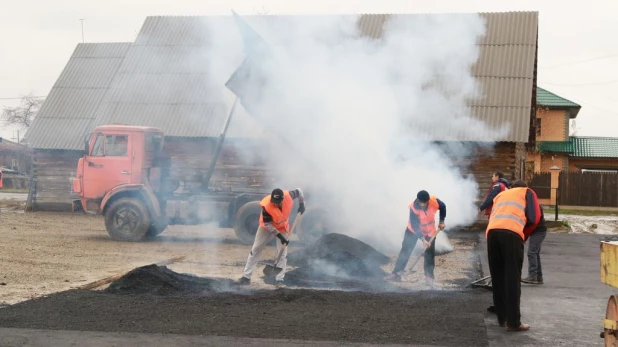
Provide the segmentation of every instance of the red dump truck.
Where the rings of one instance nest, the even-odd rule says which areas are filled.
[[[85,155],[79,159],[76,176],[73,180],[73,190],[81,199],[74,201],[74,210],[103,214],[106,228],[112,239],[123,241],[139,241],[150,236],[155,236],[163,232],[169,224],[199,224],[215,222],[222,228],[233,228],[239,240],[245,244],[251,244],[258,226],[258,220],[261,209],[258,202],[271,191],[212,191],[177,193],[178,184],[169,179],[170,159],[163,150],[164,134],[160,129],[151,127],[116,125],[98,126],[85,140]],[[297,234],[302,241],[312,241],[326,233],[325,210],[309,206],[297,226]],[[205,181],[207,188],[224,138],[224,130],[217,144]],[[295,214],[290,217],[292,223]]]

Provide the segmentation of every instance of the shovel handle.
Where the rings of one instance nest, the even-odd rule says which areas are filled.
[[[289,240],[298,222],[301,218],[301,216],[300,212],[298,212],[295,218],[294,222],[290,231],[286,240]],[[277,257],[274,262],[274,265],[273,265],[275,268],[280,259],[284,251],[287,246],[287,244],[283,245]]]
[[[426,249],[423,243],[423,252],[420,252],[422,253],[418,255],[415,261],[412,265],[408,271],[411,272],[412,272],[413,269],[425,252],[427,248]],[[432,236],[428,242],[431,244],[437,236],[441,229],[438,229],[435,235],[433,237]]]

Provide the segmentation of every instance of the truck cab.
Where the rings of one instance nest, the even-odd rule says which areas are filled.
[[[74,202],[74,209],[82,209],[86,212],[102,213],[106,220],[106,226],[112,237],[123,240],[141,239],[145,234],[156,234],[162,232],[167,225],[164,211],[160,203],[163,192],[164,173],[167,168],[162,153],[164,134],[160,129],[151,127],[116,125],[99,126],[85,138],[85,155],[78,160],[77,174],[73,181],[73,191],[81,198]]]

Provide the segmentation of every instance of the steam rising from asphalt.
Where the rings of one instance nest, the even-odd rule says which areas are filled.
[[[277,186],[285,189],[304,188],[309,196],[307,206],[321,205],[327,207],[338,222],[337,232],[358,238],[383,251],[393,252],[399,248],[408,217],[408,204],[414,200],[418,191],[424,189],[447,204],[447,228],[472,222],[476,217],[477,185],[473,177],[465,177],[451,160],[469,154],[470,148],[457,143],[441,146],[432,142],[466,140],[486,133],[484,140],[490,143],[505,135],[506,129],[490,129],[474,118],[464,106],[468,100],[483,97],[483,90],[470,72],[479,55],[478,40],[485,34],[484,20],[478,14],[421,15],[394,17],[384,26],[382,37],[378,40],[358,35],[357,16],[285,17],[281,16],[243,17],[268,42],[272,56],[252,57],[269,77],[262,89],[263,96],[249,116],[240,113],[232,122],[232,129],[264,134],[271,143],[270,164],[277,179]],[[217,84],[223,85],[245,57],[241,36],[231,17],[204,20],[212,34],[213,54],[210,64]]]

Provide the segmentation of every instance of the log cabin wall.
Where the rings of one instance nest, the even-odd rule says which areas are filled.
[[[266,164],[268,149],[267,145],[259,140],[245,139],[226,139],[224,143],[209,185],[209,189],[228,191],[234,190],[253,191],[261,191],[270,186],[272,179],[268,177]],[[164,151],[171,159],[170,179],[181,181],[181,189],[186,188],[199,187],[207,173],[216,144],[216,138],[165,138]]]
[[[81,151],[59,150],[36,150],[34,155],[33,172],[33,182],[32,195],[33,211],[71,211],[73,200],[78,199],[78,196],[72,192],[72,178],[76,177],[77,163],[82,153]]]

